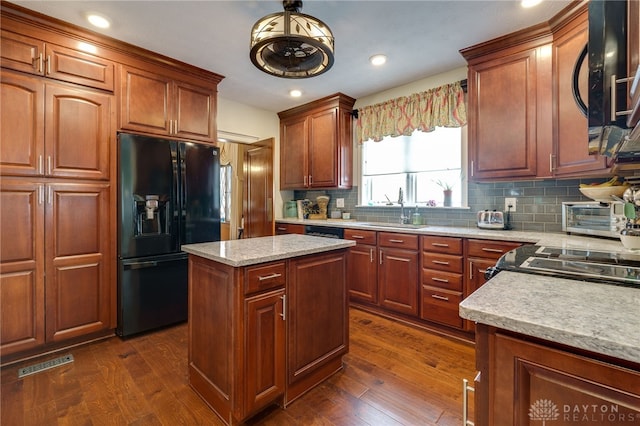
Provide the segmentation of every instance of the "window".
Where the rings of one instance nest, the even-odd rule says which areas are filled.
[[[443,188],[439,183],[453,187],[451,206],[462,207],[462,186],[463,180],[462,167],[462,127],[453,128],[437,127],[435,131],[426,133],[415,130],[411,136],[387,137],[380,142],[367,141],[362,144],[362,177],[361,204],[376,206],[398,202],[399,188],[403,188],[404,202],[408,205],[428,206],[426,205],[444,206]]]
[[[231,194],[232,172],[232,168],[230,164],[220,166],[220,220],[223,222],[227,222],[231,220]]]

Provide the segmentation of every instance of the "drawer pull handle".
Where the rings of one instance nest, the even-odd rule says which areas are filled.
[[[449,246],[448,244],[442,243],[434,243],[436,242],[432,243],[432,246],[437,247],[444,247],[448,248]]]
[[[285,231],[288,229],[285,227],[278,227],[277,230],[281,231]]]
[[[374,259],[373,250],[371,247],[370,252],[370,263],[374,263]]]
[[[447,297],[434,294],[432,294],[431,297],[435,299],[446,301],[449,301],[449,298]]]
[[[396,239],[390,239],[389,242],[394,243],[404,243],[404,240]]]
[[[444,283],[449,283],[449,281],[448,279],[444,279],[436,277],[432,277],[432,281],[434,281]]]
[[[483,247],[482,250],[482,251],[494,253],[503,253],[503,250],[499,249],[495,249]]]
[[[450,263],[447,261],[443,261],[433,260],[432,263],[435,264],[440,265],[444,265],[448,266]]]
[[[468,418],[468,391],[474,392],[475,391],[474,387],[470,386],[467,379],[463,379],[463,426],[474,426],[474,422],[470,421]]]
[[[282,276],[282,274],[278,273],[272,273],[272,274],[264,276],[259,276],[257,280],[262,281],[270,279],[277,278]]]
[[[358,235],[352,235],[351,238],[356,239],[364,239],[364,236]]]
[[[284,295],[279,298],[282,300],[282,312],[283,313],[279,314],[282,318],[283,321],[286,321],[286,295]]]

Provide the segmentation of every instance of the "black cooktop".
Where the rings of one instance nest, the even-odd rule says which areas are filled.
[[[568,278],[578,280],[620,285],[640,288],[640,258],[635,255],[629,255],[622,253],[614,253],[540,246],[534,245],[525,245],[505,253],[498,261],[495,268],[489,277],[500,271],[510,271]]]

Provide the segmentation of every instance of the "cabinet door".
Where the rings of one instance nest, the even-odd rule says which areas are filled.
[[[316,255],[292,259],[289,266],[288,277],[287,319],[288,323],[287,332],[288,351],[287,372],[289,385],[308,379],[314,379],[314,371],[348,351],[348,313],[346,281],[346,254],[344,249],[326,254]],[[287,398],[292,399],[297,395],[291,395],[304,391],[295,386],[289,386]]]
[[[44,141],[44,84],[41,79],[2,70],[0,74],[0,108],[2,112],[0,116],[0,135],[2,142],[0,148],[0,174],[5,175],[30,176],[42,175],[43,171]]]
[[[284,393],[285,383],[285,320],[283,308],[283,301],[286,290],[282,289],[250,298],[245,301],[246,321],[246,376],[247,381],[245,413],[251,413],[273,402],[276,398]]]
[[[490,389],[489,425],[518,425],[543,424],[545,420],[554,425],[595,424],[600,426],[630,424],[636,423],[640,415],[640,372],[587,358],[496,333],[493,347],[488,348],[490,373],[487,377]]]
[[[414,316],[418,316],[418,274],[419,256],[417,251],[387,248],[379,248],[379,302],[380,306],[393,311]]]
[[[108,184],[72,184],[58,183],[47,185],[46,204],[46,329],[47,341],[60,341],[110,328],[111,300],[112,281],[110,275],[110,268],[114,260],[110,252],[111,216]]]
[[[308,152],[308,145],[307,141],[308,135],[307,121],[306,117],[302,117],[283,121],[281,125],[280,154],[280,189],[298,189],[307,187],[308,170],[307,166]]]
[[[572,93],[573,72],[578,56],[588,41],[588,30],[587,11],[585,10],[575,25],[570,27],[568,31],[561,33],[553,43],[553,66],[554,132],[553,137],[554,145],[551,162],[554,176],[574,175],[589,171],[605,170],[607,167],[604,156],[588,154],[588,122],[577,106]],[[580,92],[584,98],[588,92],[588,60],[585,60],[578,75]]]
[[[202,140],[211,142],[216,141],[217,137],[216,130],[216,96],[217,92],[215,87],[212,88],[200,87],[178,81],[175,85],[175,106],[173,114],[175,126],[174,124],[173,135],[185,138]]]
[[[347,258],[347,280],[349,284],[349,294],[351,300],[362,301],[375,304],[378,300],[377,267],[377,250],[376,246],[363,244],[358,244],[355,246],[351,247]]]
[[[120,127],[125,129],[164,135],[169,135],[171,122],[170,109],[170,98],[172,91],[171,80],[163,76],[133,68],[122,67],[121,90]]]
[[[4,178],[0,184],[0,250],[0,352],[4,356],[40,346],[45,343],[44,276],[44,213],[43,186],[37,183],[10,181]]]
[[[44,71],[44,53],[45,47],[43,41],[29,37],[2,30],[0,40],[0,64],[3,68],[7,68],[29,73],[42,75]]]
[[[332,109],[311,115],[309,119],[309,149],[308,153],[309,163],[309,186],[321,188],[324,187],[336,187],[338,184],[338,164],[337,127],[337,108]]]
[[[536,138],[537,134],[536,87],[536,49],[526,51],[472,66],[469,70],[469,151],[471,163],[471,177],[475,179],[497,178],[536,177]]]
[[[112,96],[78,88],[71,88],[47,83],[46,90],[46,124],[45,131],[46,163],[45,167],[47,176],[60,177],[71,177],[89,179],[109,179],[109,148],[112,135],[111,115],[112,111]]]
[[[45,47],[46,59],[45,75],[48,77],[73,83],[105,90],[113,92],[114,88],[114,84],[115,64],[105,59],[76,50],[60,46],[47,43]]]

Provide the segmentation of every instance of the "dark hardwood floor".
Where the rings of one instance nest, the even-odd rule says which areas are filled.
[[[187,325],[182,325],[125,340],[115,338],[69,350],[76,360],[72,363],[18,379],[18,369],[56,356],[51,356],[3,367],[0,378],[0,422],[1,426],[30,425],[216,425],[223,424],[189,386],[187,374]],[[474,372],[474,347],[357,310],[352,308],[350,318],[350,352],[344,359],[344,369],[284,409],[274,406],[251,420],[251,425],[375,425],[460,425],[462,420],[462,378],[473,380]]]

